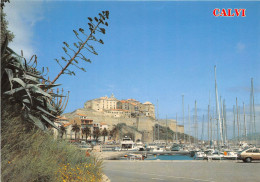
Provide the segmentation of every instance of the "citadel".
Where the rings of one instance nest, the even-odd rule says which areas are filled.
[[[154,119],[155,119],[155,109],[154,105],[150,102],[148,102],[142,103],[134,99],[120,100],[116,99],[112,93],[111,97],[107,97],[107,96],[87,101],[84,105],[84,108],[89,109],[91,109],[98,112],[103,112],[107,115],[113,117],[117,117],[130,118],[139,116],[143,116],[150,117]]]
[[[60,118],[58,122],[62,125],[64,123],[67,128],[67,134],[70,138],[75,134],[71,130],[71,126],[75,123],[81,126],[82,130],[86,125],[92,130],[96,127],[103,128],[107,128],[108,130],[112,130],[114,126],[121,123],[126,124],[122,127],[121,134],[131,133],[135,136],[135,140],[139,139],[144,142],[152,142],[155,136],[154,134],[156,125],[165,127],[169,127],[172,131],[180,133],[184,133],[184,126],[177,124],[176,120],[172,119],[165,120],[156,118],[155,115],[155,107],[152,103],[147,101],[143,103],[134,99],[128,99],[120,100],[116,98],[112,93],[110,97],[106,96],[86,101],[84,105],[84,108],[80,108],[70,113],[63,114],[61,120]],[[85,138],[81,130],[80,135]]]

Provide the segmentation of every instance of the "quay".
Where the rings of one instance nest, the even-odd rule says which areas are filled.
[[[92,153],[97,157],[104,160],[108,160],[115,159],[121,157],[130,153],[134,154],[151,155],[187,155],[191,154],[189,152],[181,151],[172,151],[158,152],[142,151],[129,151],[125,150],[127,151],[110,151],[96,152]]]
[[[151,161],[144,161],[104,160],[104,172],[112,182],[129,182],[136,181],[145,182],[162,181],[169,182],[173,181],[182,182],[191,182],[195,181],[202,182],[242,182],[247,181],[254,182],[258,182],[260,178],[260,162],[244,163],[241,161],[216,161],[212,162],[202,161],[157,161],[159,160]]]
[[[113,151],[107,151],[105,152],[95,152],[93,153],[97,158],[105,160],[109,160],[113,159],[118,158],[125,155],[129,153],[130,152],[124,151],[115,151],[117,152]]]
[[[145,151],[128,151],[128,153],[141,154],[145,155],[145,154],[160,155],[190,155],[190,152],[188,151],[167,151],[161,152]]]

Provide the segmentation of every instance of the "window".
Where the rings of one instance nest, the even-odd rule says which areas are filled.
[[[251,149],[247,151],[245,152],[247,153],[252,153],[254,151]]]
[[[254,148],[253,153],[260,153],[260,150],[259,149],[255,149]]]

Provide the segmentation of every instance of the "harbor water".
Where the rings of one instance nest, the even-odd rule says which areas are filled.
[[[195,160],[191,157],[186,155],[148,155],[146,159],[144,160]]]

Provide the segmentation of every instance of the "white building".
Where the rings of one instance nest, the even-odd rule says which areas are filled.
[[[98,98],[96,99],[90,100],[85,103],[84,106],[86,108],[92,109],[96,111],[103,111],[107,110],[116,109],[117,104],[118,100],[115,98],[113,94],[112,93],[111,97],[106,97],[108,96]]]

